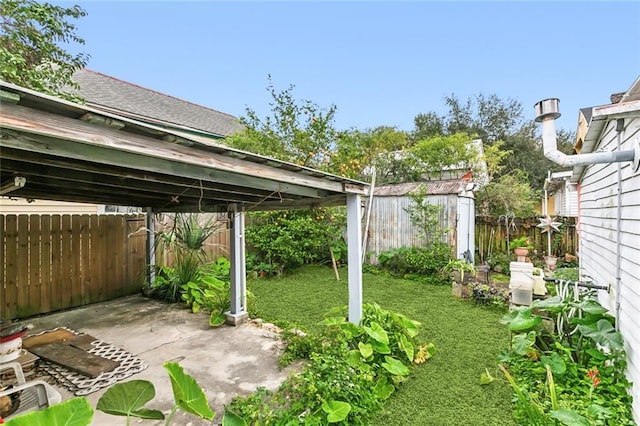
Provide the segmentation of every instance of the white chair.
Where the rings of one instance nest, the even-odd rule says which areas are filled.
[[[3,418],[6,420],[11,418],[31,411],[44,409],[50,406],[61,402],[61,397],[60,393],[47,383],[41,380],[36,380],[26,381],[21,366],[18,362],[9,362],[11,363],[0,364],[0,372],[10,369],[13,369],[17,382],[10,388],[0,391],[0,398],[7,397],[11,399],[12,395],[18,394],[19,404],[18,409],[10,415]]]

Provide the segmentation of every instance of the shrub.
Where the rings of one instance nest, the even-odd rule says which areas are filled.
[[[614,320],[599,303],[593,293],[579,291],[574,295],[570,294],[564,299],[557,296],[534,302],[531,307],[519,307],[501,319],[513,334],[510,349],[500,358],[510,369],[503,369],[519,400],[515,408],[516,416],[525,424],[554,424],[552,419],[573,418],[573,424],[632,425],[631,397],[626,390],[631,386],[625,377],[626,359],[622,335],[614,329]],[[542,423],[533,422],[541,419]]]
[[[450,247],[444,243],[434,243],[432,248],[416,247],[404,247],[383,252],[379,254],[378,261],[383,268],[394,276],[420,280],[426,280],[435,283],[445,283],[449,281],[442,279],[440,272],[448,263],[451,259],[450,252]]]
[[[284,337],[288,343],[285,355],[289,361],[293,354],[306,355],[309,360],[304,371],[285,382],[277,392],[270,392],[263,389],[245,398],[235,398],[227,409],[241,417],[249,424],[299,424],[318,425],[330,423],[351,424],[367,424],[382,407],[384,402],[409,375],[411,365],[424,362],[432,356],[435,347],[431,344],[420,344],[417,338],[419,324],[399,314],[384,310],[374,303],[363,306],[363,318],[360,326],[347,322],[344,315],[344,308],[332,311],[323,322],[326,328],[318,335],[304,335],[298,332],[285,332]]]
[[[342,224],[344,220],[343,210],[337,209],[302,210],[250,213],[245,235],[247,243],[251,252],[255,257],[250,265],[254,270],[267,272],[271,274],[281,274],[286,270],[308,263],[330,261],[330,249],[340,257],[346,246],[342,238]]]

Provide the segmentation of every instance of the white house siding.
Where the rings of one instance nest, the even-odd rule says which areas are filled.
[[[634,415],[636,422],[640,422],[640,174],[632,171],[630,162],[604,165],[594,165],[587,167],[580,183],[580,271],[590,277],[595,283],[611,286],[611,291],[599,291],[600,302],[615,313],[617,202],[617,173],[619,164],[622,169],[622,219],[620,224],[621,234],[621,277],[619,327],[625,339],[628,362],[628,377],[633,383]],[[621,150],[633,149],[632,142],[640,137],[640,113],[637,118],[626,118],[621,140]],[[616,121],[608,122],[596,149],[600,151],[612,151],[617,149],[617,135],[615,131]]]

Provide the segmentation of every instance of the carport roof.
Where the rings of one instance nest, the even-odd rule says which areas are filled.
[[[0,81],[0,183],[5,184],[18,176],[26,178],[26,185],[11,192],[11,196],[27,198],[144,207],[150,207],[157,211],[227,211],[230,203],[243,204],[246,210],[262,210],[344,205],[347,193],[366,194],[367,184],[305,167],[230,148],[211,138],[159,127],[83,105],[73,103]]]

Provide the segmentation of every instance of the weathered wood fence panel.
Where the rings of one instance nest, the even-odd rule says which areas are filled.
[[[484,262],[488,256],[498,254],[509,254],[509,250],[506,237],[507,227],[504,221],[497,218],[492,218],[476,216],[476,248],[478,252],[478,262]],[[552,255],[561,256],[567,253],[576,255],[578,251],[578,235],[576,229],[576,217],[557,217],[557,222],[561,222],[560,232],[553,232],[551,237],[552,245]],[[535,250],[539,253],[546,255],[548,238],[541,228],[536,227],[541,222],[536,218],[515,218],[508,226],[509,239],[513,239],[523,235],[529,237]]]
[[[5,319],[21,318],[111,299],[139,291],[145,279],[146,267],[146,257],[145,232],[135,232],[145,226],[144,215],[0,215],[0,318]]]

